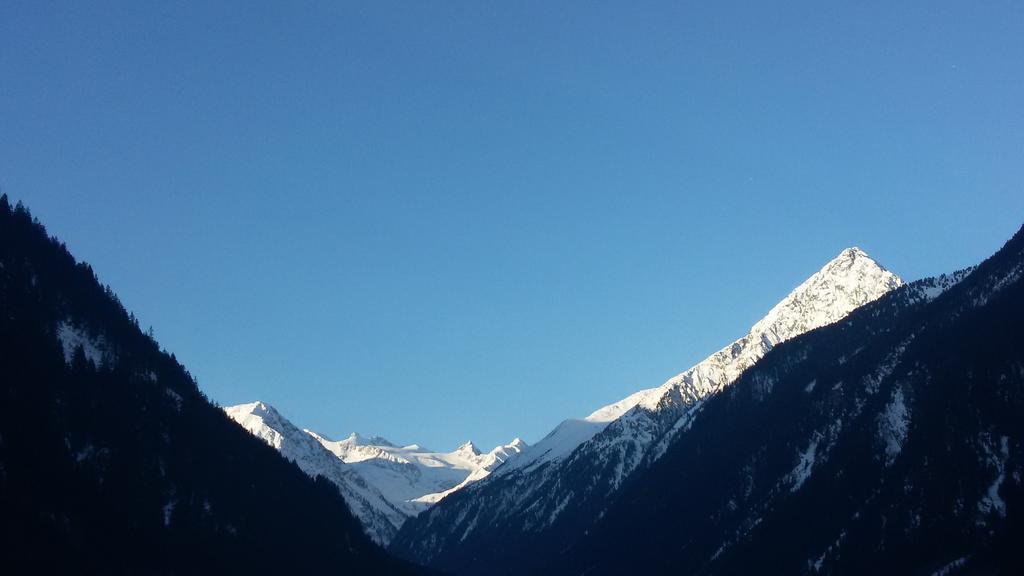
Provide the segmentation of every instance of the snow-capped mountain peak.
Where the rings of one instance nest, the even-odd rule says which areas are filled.
[[[250,403],[233,406],[225,409],[229,414],[248,414],[264,416],[273,414],[274,415],[278,415],[277,411],[273,407],[266,404],[261,401],[256,401]]]
[[[657,410],[668,390],[711,376],[720,385],[734,380],[774,346],[810,330],[836,322],[860,306],[874,300],[904,283],[900,278],[877,263],[857,246],[846,249],[792,291],[751,328],[748,334],[692,368],[669,380],[661,386],[635,393],[618,402],[595,411],[588,419],[601,414],[606,417],[616,413],[620,416],[638,405],[652,411]]]
[[[481,468],[489,472],[494,470],[497,466],[512,458],[518,457],[523,451],[529,447],[527,443],[517,437],[510,443],[496,447],[486,454],[481,456],[480,464]]]
[[[474,458],[478,457],[482,454],[473,443],[472,441],[467,441],[456,449],[454,453],[468,458]]]
[[[287,450],[286,457],[291,459],[292,452],[302,449],[286,442],[288,437],[297,437],[301,431],[284,418],[271,406],[260,401],[254,402],[225,408],[225,412],[234,420],[269,444],[283,453]]]
[[[751,328],[750,335],[761,335],[769,338],[776,344],[815,328],[830,324],[844,317],[856,308],[903,284],[900,278],[880,265],[859,248],[851,247],[846,249],[790,293]]]
[[[857,246],[845,249],[792,291],[751,328],[748,334],[686,371],[670,379],[660,386],[636,392],[619,401],[598,409],[585,418],[565,420],[543,439],[524,453],[508,471],[563,458],[605,429],[610,424],[635,409],[657,412],[665,403],[690,402],[720,389],[737,378],[775,345],[808,331],[838,321],[859,306],[874,300],[903,283],[900,278],[877,263]]]
[[[257,401],[250,403],[224,408],[225,413],[251,433],[279,451],[285,458],[294,462],[305,472],[311,476],[322,476],[338,486],[353,513],[359,518],[368,535],[380,544],[386,544],[407,517],[375,487],[368,484],[355,469],[348,465],[325,448],[316,436],[300,429],[285,418],[273,407],[263,402]]]

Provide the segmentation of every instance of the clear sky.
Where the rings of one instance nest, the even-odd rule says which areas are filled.
[[[848,245],[857,245],[906,279],[913,279],[973,264],[998,248],[1024,220],[1024,2],[1008,2],[386,2],[54,2],[8,0],[0,4],[0,188],[25,203],[120,295],[123,301],[191,371],[211,398],[225,405],[262,398],[299,424],[337,437],[353,430],[449,450],[470,437],[484,448],[519,436],[534,442],[560,421],[663,381],[745,332],[776,301]]]

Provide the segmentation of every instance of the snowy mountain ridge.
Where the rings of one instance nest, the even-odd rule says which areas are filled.
[[[498,465],[517,456],[527,445],[519,438],[483,454],[469,441],[451,452],[433,452],[416,444],[398,446],[381,437],[365,438],[355,433],[342,440],[336,441],[312,431],[299,429],[268,404],[259,401],[225,408],[226,414],[260,439],[277,450],[311,476],[323,476],[338,486],[353,512],[362,522],[367,533],[378,543],[387,544],[404,522],[453,492],[488,475]]]
[[[701,401],[723,390],[779,343],[820,327],[837,322],[857,308],[875,300],[904,283],[858,248],[848,248],[794,289],[751,328],[747,334],[659,386],[637,392],[591,413],[587,418],[567,420],[509,464],[502,466],[487,480],[472,485],[452,499],[433,508],[406,527],[391,546],[401,554],[443,569],[454,569],[467,551],[485,549],[500,557],[508,546],[518,546],[533,538],[541,538],[551,530],[583,530],[602,513],[604,503],[639,466],[654,459],[675,439]],[[501,539],[514,526],[524,542],[511,545]]]
[[[874,300],[903,283],[899,277],[882,267],[859,248],[853,247],[844,250],[835,258],[801,284],[776,305],[742,337],[686,371],[668,380],[660,386],[636,392],[619,401],[598,409],[582,420],[566,420],[503,472],[510,472],[515,468],[528,468],[567,457],[575,449],[624,416],[627,420],[646,419],[635,409],[640,408],[648,412],[657,412],[674,403],[692,401],[718,391],[736,379],[775,345],[808,331],[834,322],[844,317],[857,307]],[[641,428],[643,424],[633,424],[633,428]]]

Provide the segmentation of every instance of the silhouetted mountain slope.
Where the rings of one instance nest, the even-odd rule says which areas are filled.
[[[1016,548],[1024,539],[1021,512],[1024,465],[1024,229],[993,256],[964,277],[931,279],[905,286],[853,313],[847,320],[810,333],[775,348],[725,392],[705,401],[663,456],[631,479],[598,522],[575,544],[537,563],[538,572],[585,574],[663,573],[682,574],[878,574],[1024,573],[1024,562]]]
[[[314,480],[236,424],[206,400],[184,368],[141,331],[110,290],[100,285],[88,265],[80,264],[21,207],[11,208],[5,195],[0,201],[0,538],[4,573],[96,573],[119,574],[284,573],[288,574],[409,573],[413,569],[390,558],[364,535],[333,484],[323,479]]]

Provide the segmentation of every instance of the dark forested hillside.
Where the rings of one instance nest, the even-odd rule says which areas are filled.
[[[0,201],[0,545],[5,573],[99,573],[114,574],[285,573],[289,574],[406,573],[412,569],[392,559],[368,540],[332,484],[311,478],[234,423],[204,397],[187,371],[142,330],[109,289],[101,285],[88,265],[79,263],[20,206],[11,207],[5,195]]]
[[[545,573],[602,574],[818,574],[1022,574],[1024,563],[1017,548],[1024,539],[1024,482],[1024,234],[1022,230],[998,253],[940,295],[933,280],[908,285],[852,314],[848,319],[778,346],[723,394],[709,399],[665,455],[633,480],[575,545],[539,562]]]

